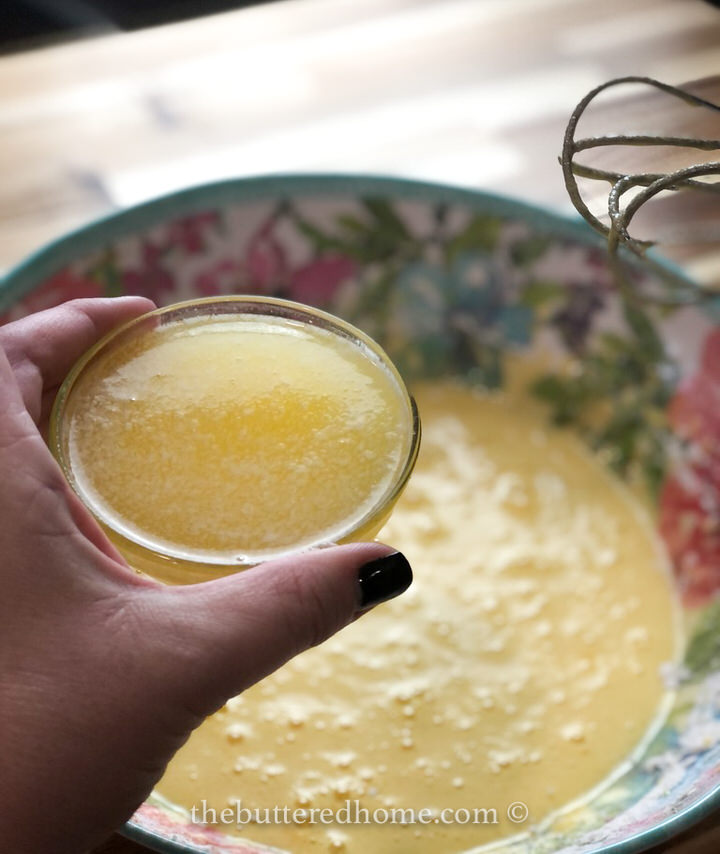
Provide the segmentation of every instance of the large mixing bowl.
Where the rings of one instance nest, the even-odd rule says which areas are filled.
[[[491,388],[502,387],[507,353],[539,345],[574,359],[577,373],[549,375],[535,389],[547,406],[548,417],[574,428],[618,473],[649,490],[659,531],[672,562],[689,629],[682,666],[666,677],[676,682],[675,702],[664,724],[636,761],[585,805],[493,850],[525,852],[635,852],[663,841],[720,806],[720,327],[720,300],[672,308],[676,294],[637,267],[631,275],[634,295],[653,291],[653,302],[614,291],[601,242],[583,225],[517,202],[471,191],[383,178],[330,176],[289,176],[232,181],[191,189],[121,212],[52,244],[10,273],[0,287],[0,319],[6,321],[78,296],[143,294],[162,305],[191,298],[246,293],[286,297],[326,309],[357,325],[383,345],[407,378],[455,376]],[[125,827],[125,834],[161,852],[248,852],[258,847],[193,824],[152,797]]]

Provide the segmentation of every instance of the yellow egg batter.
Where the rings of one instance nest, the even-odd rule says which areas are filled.
[[[266,823],[222,828],[292,852],[346,851],[367,854],[452,854],[526,829],[600,784],[631,754],[657,719],[665,692],[658,668],[676,655],[676,612],[663,555],[644,511],[626,488],[605,470],[570,433],[547,426],[545,411],[520,390],[485,396],[446,383],[415,390],[424,426],[423,446],[414,477],[381,538],[405,552],[414,567],[415,583],[409,592],[365,617],[319,648],[308,651],[209,719],[178,754],[157,789],[163,797],[203,818],[239,802],[241,807],[340,809],[350,801],[351,811],[402,808],[428,811],[423,824]],[[440,823],[440,810],[469,810],[470,823]],[[518,801],[528,806],[528,820],[512,822],[507,808]]]

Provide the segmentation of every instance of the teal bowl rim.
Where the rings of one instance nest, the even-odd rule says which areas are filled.
[[[533,226],[550,227],[558,235],[591,246],[605,246],[605,241],[578,216],[571,216],[505,195],[428,181],[366,173],[279,173],[228,179],[198,185],[169,193],[128,208],[116,211],[83,225],[48,243],[8,270],[0,280],[0,312],[4,312],[33,289],[36,284],[78,258],[95,251],[100,243],[112,241],[191,213],[241,202],[260,201],[296,194],[347,197],[378,194],[391,195],[400,200],[442,202],[465,205],[504,218],[519,218]],[[699,800],[657,825],[620,842],[594,849],[587,854],[638,854],[675,836],[720,809],[720,789],[719,785]],[[118,831],[127,838],[152,847],[161,854],[200,854],[204,848],[172,840],[128,822]],[[654,260],[675,276],[692,285],[692,280],[676,265],[655,255]]]
[[[606,241],[578,216],[571,216],[505,195],[427,181],[360,173],[279,173],[221,180],[193,186],[163,195],[124,209],[117,210],[70,231],[46,244],[6,271],[0,280],[0,312],[4,312],[31,291],[36,284],[78,258],[97,249],[99,242],[116,240],[181,216],[201,212],[210,206],[221,207],[232,203],[276,199],[297,193],[344,197],[387,193],[405,201],[431,201],[465,205],[505,218],[517,217],[535,226],[550,226],[561,237],[571,238],[587,245],[605,247]],[[692,286],[692,280],[678,266],[651,251],[647,255],[674,276]]]

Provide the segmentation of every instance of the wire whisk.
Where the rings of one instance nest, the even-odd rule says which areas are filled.
[[[617,285],[627,293],[629,286],[619,253],[621,245],[639,256],[659,274],[666,285],[662,294],[644,294],[645,298],[661,304],[671,306],[699,301],[708,296],[717,296],[717,292],[696,284],[676,273],[646,254],[658,241],[634,238],[629,231],[632,221],[642,206],[658,195],[667,191],[715,194],[720,205],[720,181],[707,180],[712,176],[720,176],[720,160],[696,163],[673,171],[624,173],[577,163],[576,156],[581,153],[607,146],[637,146],[641,147],[670,146],[697,151],[720,151],[720,139],[712,139],[656,134],[611,134],[575,139],[578,123],[590,104],[603,92],[613,87],[628,84],[645,84],[682,101],[689,105],[718,113],[720,119],[720,105],[680,88],[644,76],[625,76],[608,81],[589,92],[573,110],[566,129],[560,161],[567,191],[576,209],[590,225],[607,239],[610,265]],[[584,201],[578,185],[577,177],[605,182],[610,185],[607,201],[608,225],[595,216]]]

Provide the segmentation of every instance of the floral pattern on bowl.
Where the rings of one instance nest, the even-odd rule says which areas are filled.
[[[682,668],[665,676],[678,690],[665,723],[633,763],[585,804],[556,816],[526,835],[494,844],[495,852],[631,852],[658,843],[720,805],[720,363],[720,298],[671,309],[643,299],[648,287],[666,287],[636,265],[630,273],[633,288],[620,293],[613,287],[602,244],[582,225],[516,202],[469,191],[389,179],[334,176],[292,176],[221,183],[186,191],[111,217],[56,243],[10,274],[0,288],[0,322],[77,297],[133,293],[149,296],[161,305],[201,296],[252,293],[286,297],[326,308],[364,329],[386,348],[407,379],[453,375],[486,388],[502,388],[506,353],[536,346],[562,357],[529,390],[547,404],[548,418],[574,429],[621,476],[648,497],[673,566],[685,610],[688,638]],[[262,850],[257,845],[196,825],[154,797],[127,824],[127,834],[161,851],[234,854]]]

